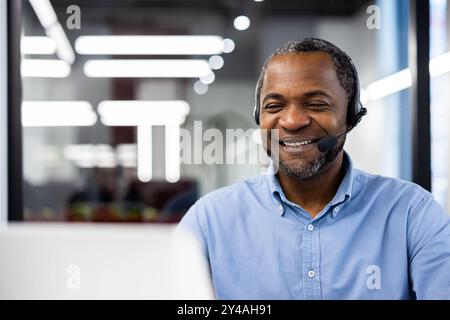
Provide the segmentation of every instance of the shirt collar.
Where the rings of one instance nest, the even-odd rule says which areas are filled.
[[[353,181],[355,176],[355,171],[350,157],[344,150],[344,155],[343,164],[345,169],[345,173],[343,178],[334,197],[326,207],[332,207],[334,206],[336,210],[332,210],[333,217],[338,215],[340,211],[338,205],[347,201],[351,198],[352,194],[353,185]],[[284,193],[277,177],[276,176],[274,168],[274,164],[271,162],[268,169],[265,174],[268,176],[269,185],[271,193],[276,199],[277,201],[281,201],[287,203],[291,203],[287,199]],[[280,215],[284,215],[284,210],[281,210]]]

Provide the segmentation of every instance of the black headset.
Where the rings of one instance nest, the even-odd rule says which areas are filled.
[[[338,48],[333,44],[325,40],[316,38],[308,38],[304,40],[311,40],[324,43],[333,47],[337,49],[342,53],[349,63],[355,80],[355,88],[353,96],[350,100],[348,104],[347,117],[347,123],[350,129],[354,128],[361,120],[363,116],[367,114],[367,109],[363,107],[360,101],[360,87],[358,74],[356,69],[350,57],[344,52]],[[260,117],[260,108],[258,102],[258,89],[256,86],[255,93],[255,97],[254,118],[257,125],[261,124],[260,123],[259,119]]]

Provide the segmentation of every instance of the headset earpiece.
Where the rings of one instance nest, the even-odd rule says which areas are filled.
[[[259,116],[260,116],[259,107],[259,106],[255,104],[253,114],[255,121],[257,125],[260,125]]]

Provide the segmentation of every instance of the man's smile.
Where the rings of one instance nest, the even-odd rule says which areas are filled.
[[[287,153],[296,153],[294,154],[302,153],[309,150],[317,149],[316,143],[321,139],[321,137],[305,136],[291,136],[287,137],[279,138],[280,149]]]

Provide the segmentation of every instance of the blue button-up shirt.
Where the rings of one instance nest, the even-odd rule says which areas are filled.
[[[304,209],[287,199],[275,175],[261,175],[215,191],[198,200],[181,221],[180,226],[193,231],[199,240],[204,253],[209,262],[216,297],[222,299],[450,299],[450,219],[429,192],[412,183],[370,174],[354,169],[348,155],[344,154],[345,175],[334,197],[314,219]]]

